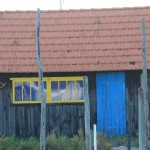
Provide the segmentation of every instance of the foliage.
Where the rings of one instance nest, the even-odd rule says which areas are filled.
[[[65,136],[59,136],[58,139],[58,143],[57,150],[70,150],[69,147],[69,138]]]
[[[122,136],[124,137],[116,136],[109,136],[111,137],[106,137],[106,141],[112,145],[113,147],[120,146],[120,145],[127,146],[128,144],[128,136]],[[138,147],[139,145],[139,140],[137,136],[133,136],[132,138],[131,136],[131,146],[134,147]]]
[[[9,137],[1,136],[0,139],[0,150],[11,150],[15,149],[15,145],[16,147],[15,143],[16,144],[15,142],[15,138],[13,137]]]
[[[85,150],[86,148],[86,146],[84,134],[82,130],[78,130],[78,134],[70,138],[66,136],[57,136],[55,132],[51,132],[53,133],[47,135],[46,140],[46,150]],[[0,136],[0,150],[40,150],[40,144],[39,139],[38,139],[34,137],[26,138],[22,138],[10,137]],[[112,147],[123,145],[127,146],[128,142],[128,138],[127,136],[121,137],[113,136],[107,137],[103,136],[103,134],[98,133],[97,136],[97,142],[98,150],[108,150]],[[131,140],[131,146],[139,147],[138,146],[138,137],[132,137]],[[91,131],[92,138],[92,142],[93,144],[93,134]],[[92,149],[93,149],[93,145],[92,144]]]
[[[85,144],[84,135],[81,129],[80,131],[79,129],[78,134],[79,135],[75,135],[75,136],[71,138],[64,136],[60,135],[62,136],[57,137],[55,133],[54,131],[53,133],[48,135],[46,139],[46,150],[84,150]]]
[[[52,134],[48,134],[47,138],[46,139],[46,150],[58,149],[57,148],[57,143],[58,145],[57,141],[58,143],[56,135],[53,131]]]
[[[104,134],[98,133],[97,136],[97,149],[100,150],[110,150],[111,147],[112,149],[112,144],[107,142],[106,138],[102,135]],[[93,142],[92,141],[92,143],[93,143]]]
[[[32,137],[28,138],[30,139],[22,140],[24,139],[21,140],[17,149],[18,150],[40,150],[40,147],[39,142],[36,138]]]
[[[135,136],[131,138],[131,146],[135,147],[139,147],[139,140],[137,136]]]
[[[86,146],[85,148],[85,140],[83,132],[80,128],[78,131],[78,134],[73,137],[70,141],[71,145],[71,150],[85,150]]]

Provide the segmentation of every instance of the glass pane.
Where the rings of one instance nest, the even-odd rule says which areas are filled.
[[[42,82],[44,83],[44,89],[45,95],[46,97],[45,97],[47,101],[47,92],[46,93],[47,89],[46,81]]]
[[[76,100],[83,100],[83,81],[76,81]]]
[[[51,92],[52,90],[51,95],[51,99],[54,100],[58,100],[58,82],[56,81],[52,81],[51,84]]]
[[[75,100],[75,82],[73,81],[69,81],[68,84],[68,100]]]
[[[15,85],[15,101],[22,101],[22,83],[20,82],[16,82]]]
[[[67,94],[66,91],[67,93],[66,86],[66,81],[61,81],[59,82],[60,88],[60,100],[66,100],[67,99],[67,95],[66,97]]]
[[[32,82],[31,87],[31,91],[32,95],[31,98],[32,96],[32,101],[36,101],[39,100],[38,95],[38,90],[39,90],[38,86],[38,82]]]
[[[23,82],[23,101],[30,101],[30,82]]]

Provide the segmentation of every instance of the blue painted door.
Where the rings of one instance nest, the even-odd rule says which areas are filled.
[[[125,76],[124,72],[106,72],[104,73],[97,73],[96,75],[96,79],[97,99],[97,125],[98,131],[103,133],[103,134],[108,136],[111,135],[117,135],[121,136],[125,134],[126,132],[126,111],[125,92]]]

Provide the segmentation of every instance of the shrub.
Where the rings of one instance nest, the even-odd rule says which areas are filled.
[[[70,138],[66,136],[56,136],[55,132],[51,132],[53,133],[47,135],[46,140],[46,150],[85,150],[86,148],[86,144],[84,134],[82,130],[78,130],[78,134],[71,138]],[[10,137],[0,136],[0,150],[40,150],[40,143],[38,139],[33,137],[29,138],[20,138]],[[102,135],[104,134],[98,133],[97,134],[97,149],[100,150],[108,150],[112,147],[123,145],[126,145],[127,147],[128,138],[127,136],[121,137],[114,136],[106,137]],[[133,146],[137,146],[138,148],[138,137],[132,137],[131,140],[131,145]],[[92,139],[92,150],[93,148],[93,134],[91,131]]]
[[[14,137],[9,137],[1,136],[0,139],[0,150],[13,150],[15,147],[15,141]]]
[[[40,148],[39,141],[35,138],[31,137],[28,139],[24,140],[22,139],[19,144],[18,148],[15,149],[19,150],[40,150]]]
[[[112,149],[112,144],[108,142],[107,142],[106,138],[103,134],[99,133],[97,133],[97,146],[98,150],[110,150],[111,147]]]
[[[46,150],[71,150],[70,147],[69,143],[70,145],[70,139],[66,136],[61,136],[57,137],[55,133],[56,132],[53,132],[47,136],[46,141]]]
[[[78,131],[78,135],[76,135],[72,138],[71,138],[70,142],[70,146],[72,149],[70,150],[85,150],[85,140],[83,132],[80,128]]]
[[[64,136],[60,136],[59,135],[58,140],[57,150],[70,150],[70,144],[69,146],[70,142],[70,139],[68,137]]]
[[[137,136],[135,136],[131,138],[131,145],[134,147],[139,147],[139,140]]]
[[[57,150],[58,142],[55,132],[50,133],[52,134],[48,134],[48,136],[46,138],[46,150]]]

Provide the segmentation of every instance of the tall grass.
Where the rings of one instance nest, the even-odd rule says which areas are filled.
[[[54,131],[52,133],[47,135],[46,140],[46,150],[86,150],[86,146],[84,134],[82,131],[83,130],[79,130],[77,135],[76,135],[71,138],[70,138],[66,136],[57,136]],[[26,138],[22,138],[10,137],[0,136],[0,150],[40,150],[40,146],[39,139],[38,139],[34,137]],[[103,136],[103,135],[98,133],[97,136],[97,142],[98,150],[108,150],[112,147],[114,146],[127,145],[127,140],[128,140],[127,136],[121,137],[113,137],[115,136],[107,137]],[[138,139],[139,138],[136,137],[132,138],[132,146],[138,146]],[[93,144],[93,137],[92,138],[92,142]],[[92,144],[92,149],[93,149],[93,145]],[[93,134],[91,135],[93,136]]]
[[[22,139],[20,140],[19,145],[16,150],[40,150],[40,147],[39,142],[36,138],[32,137],[28,138],[30,139],[24,139],[26,140]]]
[[[16,141],[14,137],[9,137],[1,136],[0,139],[0,150],[15,150],[16,145]]]

